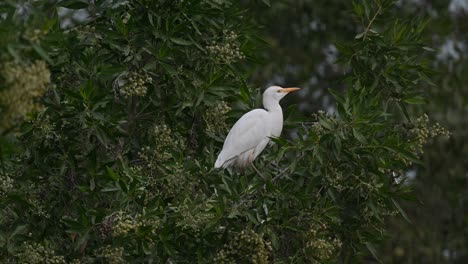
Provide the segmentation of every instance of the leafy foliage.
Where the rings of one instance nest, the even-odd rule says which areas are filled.
[[[437,73],[431,75],[431,80],[435,85],[425,87],[425,93],[430,100],[427,105],[423,105],[413,110],[419,112],[425,111],[450,130],[450,140],[436,139],[432,144],[424,146],[423,164],[416,167],[407,174],[411,177],[409,183],[414,190],[414,196],[418,199],[417,203],[407,201],[400,204],[405,211],[413,222],[409,223],[397,218],[391,218],[388,222],[389,230],[395,235],[383,243],[380,251],[384,262],[401,263],[421,262],[428,263],[465,263],[468,256],[468,244],[467,235],[468,229],[466,201],[467,197],[466,193],[468,182],[466,176],[467,161],[466,157],[468,153],[466,128],[467,130],[466,113],[467,91],[466,87],[468,66],[466,44],[468,39],[467,30],[466,1],[434,1],[430,3],[413,4],[408,1],[402,8],[411,16],[425,15],[431,17],[424,34],[425,44],[435,49],[431,54],[430,59]],[[454,9],[457,4],[465,4],[465,9],[460,6]],[[465,42],[465,47],[460,46]]]
[[[407,109],[408,105],[423,103],[421,85],[429,81],[420,35],[425,25],[419,21],[404,23],[385,18],[392,1],[369,1],[354,5],[357,21],[364,23],[364,31],[353,40],[338,46],[343,67],[350,69],[341,82],[347,88],[343,93],[330,90],[336,100],[336,113],[321,112],[297,122],[287,119],[287,127],[299,128],[294,140],[274,139],[276,145],[258,162],[266,181],[253,172],[242,174],[212,169],[227,126],[225,113],[233,120],[255,105],[255,89],[247,84],[251,63],[258,62],[256,52],[262,43],[247,10],[242,10],[237,2],[219,0],[189,1],[74,1],[58,1],[51,5],[38,1],[22,6],[26,12],[21,16],[17,5],[1,4],[7,18],[0,21],[6,41],[2,42],[2,59],[16,63],[31,61],[36,58],[47,61],[52,83],[41,101],[44,109],[23,117],[28,120],[14,130],[2,131],[2,149],[14,142],[17,146],[2,153],[0,205],[2,211],[0,237],[0,259],[10,262],[44,263],[143,262],[295,263],[357,261],[369,251],[375,254],[373,243],[383,238],[385,217],[399,213],[406,217],[398,202],[400,198],[408,198],[408,188],[395,179],[419,159],[422,144],[430,137],[446,133],[443,129],[427,134],[428,121],[418,122]],[[63,8],[86,9],[89,16],[84,23],[62,29],[57,11]],[[45,21],[35,37],[28,37],[36,15]],[[11,84],[2,80],[1,91],[8,90]],[[18,30],[11,30],[12,25],[19,25]]]

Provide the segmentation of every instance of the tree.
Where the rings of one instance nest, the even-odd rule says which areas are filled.
[[[2,4],[5,11],[2,51],[3,64],[1,92],[14,94],[12,87],[24,87],[28,83],[17,74],[7,79],[9,70],[37,68],[41,71],[26,71],[29,77],[41,72],[42,82],[24,90],[48,90],[39,102],[44,109],[30,108],[15,117],[2,133],[2,167],[0,257],[3,261],[36,263],[141,262],[298,263],[351,262],[376,251],[373,244],[383,238],[385,217],[399,213],[406,217],[398,200],[407,197],[408,188],[396,180],[414,162],[419,162],[422,146],[429,138],[446,132],[438,126],[428,135],[428,119],[413,117],[407,106],[422,103],[420,86],[430,80],[420,37],[425,24],[417,20],[407,23],[396,21],[387,15],[393,1],[369,1],[353,5],[357,23],[363,23],[363,31],[353,39],[338,45],[342,67],[349,70],[341,81],[344,91],[329,90],[336,100],[336,113],[320,112],[311,117],[294,118],[288,114],[287,127],[298,128],[298,136],[290,140],[274,139],[276,143],[258,162],[266,181],[251,171],[243,174],[213,169],[214,161],[230,123],[247,110],[257,106],[259,90],[246,82],[262,42],[250,12],[241,8],[238,2],[220,0],[190,1],[88,1],[26,2],[22,5]],[[88,19],[61,29],[57,9],[86,9]],[[18,111],[7,99],[2,102],[3,111]],[[31,27],[37,24],[36,18],[44,23],[37,31]],[[36,91],[29,101],[33,102],[42,94]],[[37,35],[28,39],[27,31],[32,29]],[[19,126],[19,119],[27,120]]]
[[[389,228],[394,235],[382,245],[381,254],[386,262],[399,263],[465,263],[468,257],[467,244],[467,223],[466,192],[467,188],[466,171],[467,142],[466,133],[466,102],[467,54],[466,45],[467,37],[466,33],[468,18],[466,1],[430,1],[432,2],[408,3],[402,7],[409,15],[416,16],[422,14],[431,18],[424,35],[426,45],[435,49],[430,60],[437,73],[431,78],[435,85],[426,87],[427,95],[430,99],[429,103],[418,110],[427,112],[451,131],[450,140],[435,140],[425,148],[422,165],[416,167],[408,174],[412,177],[408,181],[414,191],[417,202],[404,202],[402,206],[413,223],[407,223],[398,219],[390,219]]]

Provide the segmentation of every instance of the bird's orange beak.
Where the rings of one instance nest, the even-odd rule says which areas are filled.
[[[296,87],[295,87],[292,87],[288,88],[284,88],[281,90],[280,91],[280,92],[287,93],[297,91],[301,89]]]

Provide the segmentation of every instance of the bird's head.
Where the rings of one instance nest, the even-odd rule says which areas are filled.
[[[285,88],[278,86],[272,86],[268,88],[267,88],[263,94],[263,98],[264,100],[266,99],[270,100],[272,99],[279,102],[281,99],[289,93],[292,92],[299,90],[301,89],[299,88],[293,87],[289,88]]]

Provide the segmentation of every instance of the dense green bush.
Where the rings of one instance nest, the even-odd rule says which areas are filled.
[[[419,15],[423,14],[431,17],[424,33],[427,45],[436,49],[430,58],[437,73],[430,78],[437,85],[429,86],[425,89],[427,95],[430,99],[428,104],[416,110],[426,111],[434,118],[450,130],[450,140],[438,139],[431,144],[425,147],[422,165],[415,168],[411,171],[411,184],[418,202],[405,201],[401,204],[413,223],[408,223],[397,218],[391,220],[388,225],[390,231],[395,230],[395,235],[386,241],[381,251],[383,261],[395,263],[464,263],[468,261],[468,209],[467,205],[468,193],[467,160],[468,152],[468,121],[466,117],[468,112],[468,88],[468,52],[466,44],[468,40],[468,1],[437,1],[414,3],[407,2],[402,8],[411,15]]]
[[[401,204],[411,220],[410,223],[398,215],[390,218],[387,224],[388,231],[391,235],[378,250],[383,263],[466,263],[468,255],[468,227],[466,202],[468,181],[466,175],[468,150],[467,145],[467,101],[468,15],[468,0],[441,0],[427,1],[399,0],[389,11],[393,17],[406,21],[408,17],[428,17],[428,24],[422,35],[423,44],[435,50],[428,53],[427,63],[436,71],[429,76],[433,84],[420,85],[428,100],[428,104],[410,108],[417,116],[427,113],[431,119],[436,120],[451,131],[450,141],[442,137],[426,145],[422,156],[423,164],[414,166],[405,174],[406,182],[414,191],[413,195],[418,201],[408,201]],[[287,97],[288,102],[297,102],[301,112],[315,112],[320,109],[332,109],[334,103],[326,89],[332,86],[334,90],[346,87],[339,80],[345,70],[342,65],[334,64],[336,53],[335,44],[351,39],[366,27],[352,17],[353,1],[325,0],[299,1],[278,0],[267,10],[259,6],[250,5],[254,13],[262,14],[258,18],[265,27],[262,31],[271,46],[263,50],[268,60],[266,64],[256,70],[252,82],[258,85],[266,83],[293,84],[302,87],[301,96]],[[376,29],[385,21],[378,18],[374,23]]]
[[[291,106],[286,112],[286,127],[298,129],[293,140],[280,139],[256,162],[267,181],[252,172],[241,174],[213,169],[214,161],[230,124],[246,111],[259,105],[260,89],[247,85],[247,80],[264,44],[258,36],[259,29],[248,10],[243,10],[236,1],[216,0],[192,1],[88,1],[70,0],[50,3],[39,1],[1,4],[1,73],[2,149],[0,206],[1,210],[0,260],[15,263],[125,263],[194,263],[317,263],[357,261],[369,251],[375,255],[374,243],[385,235],[384,221],[388,215],[405,214],[397,201],[409,197],[407,186],[397,180],[419,157],[428,138],[448,133],[437,125],[431,126],[426,116],[413,117],[407,107],[425,102],[420,88],[430,80],[420,36],[425,24],[420,21],[403,22],[392,19],[385,13],[393,1],[368,1],[354,5],[355,23],[363,23],[363,32],[339,46],[341,67],[348,70],[340,82],[346,89],[344,93],[330,90],[336,100],[336,113],[319,112],[312,116],[298,117]],[[57,11],[61,7],[88,10],[88,17],[62,29]]]

